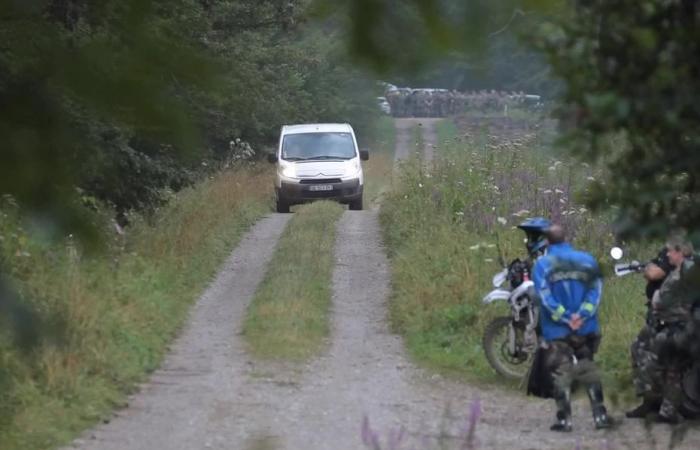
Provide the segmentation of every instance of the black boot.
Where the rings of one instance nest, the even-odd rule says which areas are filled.
[[[660,406],[660,402],[649,397],[645,396],[641,404],[637,407],[625,413],[626,417],[631,418],[645,418],[649,415],[653,413],[657,413]]]
[[[683,420],[677,409],[673,404],[673,403],[666,399],[664,399],[659,409],[659,414],[657,417],[657,422],[663,423],[674,424],[679,424]]]
[[[607,411],[604,405],[604,400],[602,386],[600,383],[595,383],[588,386],[587,392],[591,404],[591,408],[596,429],[603,429],[612,427],[613,423],[610,417],[608,416]]]
[[[557,421],[550,427],[550,430],[560,432],[572,432],[571,410],[570,391],[569,389],[562,391],[558,390],[555,393],[555,398],[557,409],[556,417]]]

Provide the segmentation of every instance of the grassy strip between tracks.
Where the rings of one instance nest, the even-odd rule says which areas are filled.
[[[247,169],[226,172],[175,195],[171,202],[148,220],[132,216],[133,224],[119,234],[105,220],[106,249],[99,254],[81,255],[71,243],[48,244],[22,227],[11,204],[3,205],[0,217],[0,260],[13,285],[41,319],[39,344],[31,349],[20,348],[7,334],[7,327],[0,331],[0,446],[3,450],[51,448],[66,443],[83,429],[109,416],[112,409],[123,404],[125,396],[159,364],[170,342],[186,318],[189,307],[201,293],[245,231],[260,217],[270,210],[271,184],[268,172]]]
[[[249,308],[244,328],[244,333],[252,353],[258,357],[302,360],[317,353],[322,347],[329,332],[329,310],[332,292],[333,253],[336,233],[336,224],[344,209],[336,203],[324,201],[298,207],[282,236],[266,274]]]
[[[403,164],[398,183],[382,205],[381,220],[392,261],[394,289],[390,309],[393,328],[404,335],[409,350],[416,359],[444,372],[487,381],[494,380],[494,372],[488,365],[481,347],[481,340],[485,325],[495,317],[509,314],[505,304],[483,305],[480,298],[492,288],[491,276],[499,270],[497,241],[507,261],[524,254],[523,233],[513,227],[527,216],[544,215],[562,222],[574,233],[574,244],[596,254],[606,274],[613,274],[607,250],[613,241],[607,218],[594,215],[575,201],[576,193],[585,192],[587,180],[600,174],[591,168],[569,165],[556,157],[544,142],[551,131],[521,123],[496,130],[484,129],[482,123],[473,128],[445,120],[438,125],[439,144],[432,172],[426,173],[417,158]],[[644,281],[637,276],[618,279],[608,275],[600,314],[604,337],[598,360],[604,373],[609,398],[630,395],[629,346],[642,322]],[[643,259],[654,254],[652,249],[629,249],[631,258]]]

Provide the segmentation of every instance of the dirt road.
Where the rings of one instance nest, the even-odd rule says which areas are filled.
[[[257,224],[232,255],[218,277],[193,310],[191,320],[162,367],[113,420],[90,431],[74,443],[74,447],[87,450],[206,449],[231,449],[348,450],[368,448],[361,439],[372,441],[374,433],[363,425],[364,417],[381,441],[381,448],[567,449],[582,448],[668,448],[669,427],[654,427],[652,440],[641,424],[627,421],[617,430],[606,433],[593,431],[587,407],[581,399],[575,405],[575,433],[560,436],[549,431],[554,406],[549,402],[530,399],[510,391],[450,381],[413,365],[406,355],[400,338],[389,331],[386,305],[390,291],[390,269],[381,240],[377,211],[346,211],[339,222],[333,279],[332,331],[325,354],[304,365],[252,360],[246,353],[240,334],[245,311],[263,275],[276,243],[290,215],[272,215]],[[397,146],[404,146],[413,139],[407,121],[397,121]],[[475,419],[476,440],[471,447],[461,447],[471,417]],[[700,448],[700,433],[691,431],[680,449]],[[402,446],[388,445],[390,433],[396,441],[399,429],[404,429]],[[397,159],[411,152],[397,147]]]
[[[433,160],[435,148],[437,148],[437,134],[434,126],[442,119],[430,118],[398,118],[394,120],[397,134],[395,154],[395,160],[398,161],[408,158],[414,152],[421,152],[423,160],[429,165]],[[417,127],[422,131],[423,149],[416,148],[413,131]]]

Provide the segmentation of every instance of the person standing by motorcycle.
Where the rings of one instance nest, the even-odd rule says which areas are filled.
[[[545,253],[547,245],[546,231],[548,231],[552,224],[550,220],[540,217],[533,218],[528,218],[516,227],[525,232],[526,236],[526,240],[525,242],[528,253],[528,260],[531,268],[536,260]]]
[[[654,380],[642,369],[649,365],[656,357],[652,351],[652,341],[655,334],[655,330],[652,325],[652,315],[651,302],[654,295],[674,268],[669,260],[667,249],[664,247],[655,258],[645,265],[643,275],[647,279],[646,294],[647,300],[646,304],[647,308],[645,323],[630,348],[633,373],[633,382],[637,396],[642,398],[642,403],[634,409],[626,412],[626,418],[643,418],[652,413],[658,412],[660,401],[657,393],[661,393],[661,386],[655,386]]]
[[[613,424],[604,405],[602,385],[593,358],[601,339],[597,314],[602,288],[602,279],[599,267],[594,257],[588,253],[574,249],[565,239],[565,233],[561,226],[555,224],[550,227],[546,234],[548,245],[547,253],[536,261],[534,269],[535,288],[541,299],[541,318],[542,336],[546,346],[545,365],[554,377],[554,396],[557,408],[555,424],[551,426],[551,430],[565,432],[572,431],[571,406],[571,392],[574,381],[585,385],[590,401],[596,429],[607,428]]]

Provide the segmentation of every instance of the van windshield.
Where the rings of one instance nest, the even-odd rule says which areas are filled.
[[[341,132],[328,132],[320,133],[307,133],[291,134],[284,136],[282,146],[282,159],[287,160],[336,159],[350,159],[356,156],[354,143],[351,133]]]

